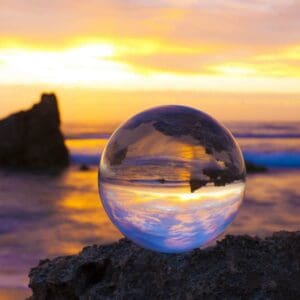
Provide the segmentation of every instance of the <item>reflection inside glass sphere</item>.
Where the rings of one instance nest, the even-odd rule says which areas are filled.
[[[99,173],[99,189],[103,205],[111,220],[125,236],[143,247],[162,252],[174,253],[187,251],[203,245],[217,237],[233,220],[243,199],[245,184],[245,167],[241,152],[230,132],[215,120],[203,112],[188,107],[171,105],[154,108],[143,112],[135,116],[121,126],[111,137],[102,155]]]

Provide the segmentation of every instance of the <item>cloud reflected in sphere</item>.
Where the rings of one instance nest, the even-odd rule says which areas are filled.
[[[210,116],[198,110],[183,106],[172,105],[153,108],[137,114],[115,131],[102,154],[99,173],[99,189],[102,202],[107,213],[112,221],[124,235],[139,245],[159,252],[176,253],[187,251],[205,245],[222,233],[235,217],[243,198],[245,185],[245,165],[240,149],[230,132]]]

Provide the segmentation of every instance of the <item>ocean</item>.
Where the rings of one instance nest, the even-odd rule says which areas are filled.
[[[64,125],[63,129],[65,133],[67,146],[70,150],[72,163],[67,170],[56,176],[19,173],[13,173],[6,171],[0,171],[0,299],[19,299],[31,293],[27,290],[28,280],[27,275],[31,267],[35,267],[40,259],[77,253],[84,246],[94,244],[106,244],[117,240],[122,237],[121,233],[112,225],[103,209],[98,195],[97,178],[98,165],[101,153],[110,135],[110,132],[102,132],[101,125],[95,126],[78,124],[77,126]],[[264,236],[280,230],[300,231],[300,122],[288,123],[277,122],[267,123],[231,122],[226,124],[233,133],[242,149],[245,159],[268,168],[268,172],[248,175],[246,187],[246,195],[237,217],[230,227],[226,230],[226,234],[246,234]],[[79,170],[83,163],[91,168],[87,171]]]
[[[243,152],[245,159],[254,163],[273,168],[300,168],[300,122],[280,122],[276,123],[236,122],[231,122],[225,124],[231,131],[237,140]],[[68,147],[71,149],[72,162],[77,163],[83,163],[91,165],[98,165],[100,154],[105,145],[111,133],[101,133],[100,126],[88,126],[82,125],[80,134],[70,127],[65,129]]]

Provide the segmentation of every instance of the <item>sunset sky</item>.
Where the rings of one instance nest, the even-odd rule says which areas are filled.
[[[55,91],[60,101],[64,122],[88,121],[93,122],[119,122],[144,108],[162,104],[180,103],[200,108],[223,120],[299,120],[300,108],[300,1],[282,0],[218,0],[212,1],[180,0],[94,0],[86,1],[62,0],[44,1],[0,0],[0,117],[38,101],[40,92]]]

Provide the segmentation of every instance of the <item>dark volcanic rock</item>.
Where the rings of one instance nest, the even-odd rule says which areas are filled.
[[[267,170],[267,168],[263,166],[254,164],[254,163],[247,161],[245,161],[246,169],[248,174],[255,173],[259,173],[266,172]]]
[[[300,232],[291,233],[285,232],[279,232],[265,239],[255,238],[247,236],[228,236],[214,247],[203,250],[195,250],[189,253],[178,255],[159,254],[143,249],[124,239],[114,244],[106,246],[94,246],[84,248],[80,254],[74,256],[60,257],[50,260],[41,261],[38,267],[31,270],[30,275],[30,286],[33,291],[32,300],[41,299],[182,299],[300,299]]]
[[[83,172],[90,171],[90,169],[89,165],[85,164],[81,164],[79,168],[79,170]]]
[[[0,121],[0,166],[4,167],[45,170],[51,170],[67,166],[69,163],[69,156],[68,151],[64,143],[64,139],[60,129],[60,119],[56,96],[53,94],[43,94],[41,98],[41,102],[35,105],[29,110],[16,113]]]

